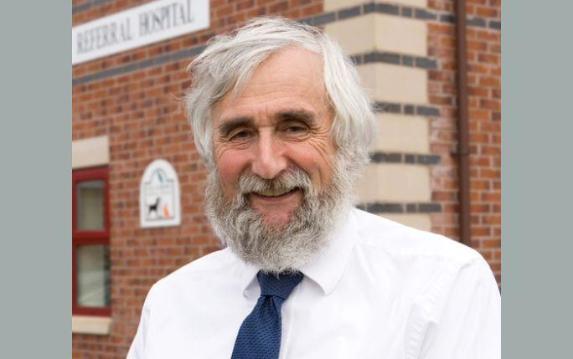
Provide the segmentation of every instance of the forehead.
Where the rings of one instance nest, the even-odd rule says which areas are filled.
[[[238,91],[228,93],[213,107],[213,118],[216,123],[231,117],[248,116],[254,113],[290,110],[303,110],[318,114],[328,109],[327,95],[324,87],[322,58],[319,54],[299,47],[288,47],[271,55],[260,65],[254,70],[251,76],[241,87]]]

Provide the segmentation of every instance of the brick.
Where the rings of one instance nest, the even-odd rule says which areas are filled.
[[[497,239],[495,240],[485,240],[481,241],[481,247],[484,248],[499,248],[501,245],[501,240]]]
[[[499,100],[493,99],[489,100],[487,99],[484,99],[480,100],[480,107],[483,108],[493,110],[500,110],[501,106],[501,104]]]
[[[474,131],[484,131],[472,137],[474,141],[487,143],[491,141],[500,141],[499,133],[500,129],[499,122],[485,122],[493,120],[499,121],[501,117],[499,110],[499,101],[501,97],[499,80],[501,72],[499,66],[493,67],[489,64],[476,62],[482,60],[497,63],[497,58],[484,56],[481,52],[494,52],[498,50],[499,44],[499,34],[485,34],[483,30],[469,30],[468,35],[471,50],[468,57],[470,61],[468,68],[470,73],[469,80],[470,85],[469,94],[480,99],[470,98],[470,128]],[[472,171],[478,178],[472,178],[471,184],[472,192],[471,196],[474,201],[483,201],[490,204],[489,206],[473,206],[477,213],[472,215],[472,220],[482,222],[499,222],[499,215],[488,215],[487,213],[500,213],[500,192],[488,192],[500,186],[499,177],[494,181],[487,179],[480,179],[481,171]],[[430,73],[430,87],[435,82],[441,84],[440,88],[443,94],[455,94],[454,80],[446,78],[446,69],[450,70],[453,56],[444,51],[428,49],[430,54],[434,54],[442,65],[435,73]],[[498,147],[472,145],[473,153],[484,152],[477,158],[472,157],[472,166],[477,166],[499,168],[500,164],[498,151]],[[487,237],[484,229],[478,229],[480,237],[474,240],[475,246],[482,247],[481,241],[492,239],[486,257],[489,261],[500,258],[500,240],[501,232],[499,228],[492,227],[493,231]],[[448,44],[447,40],[438,37],[439,30],[430,25],[430,37],[435,36],[439,41],[428,40],[430,44]],[[452,184],[442,181],[433,181],[435,188],[433,193],[441,193]],[[447,141],[448,136],[432,136],[433,140]],[[485,176],[499,176],[499,172],[490,172],[484,171]],[[440,98],[434,96],[429,99],[442,106]],[[449,231],[448,226],[434,226],[443,231]],[[442,116],[451,110],[442,108]],[[442,162],[439,166],[449,166],[448,162]],[[438,6],[430,2],[430,7]],[[437,147],[430,145],[433,151]],[[479,127],[474,121],[479,121]],[[472,75],[475,73],[483,76]],[[450,225],[456,226],[455,222]],[[449,68],[443,65],[448,64]]]
[[[489,93],[488,89],[478,86],[471,86],[466,90],[468,90],[468,94],[471,96],[488,97]]]
[[[483,53],[479,53],[477,57],[479,62],[484,63],[499,65],[500,63],[500,56],[496,54]]]
[[[487,237],[491,235],[491,228],[489,227],[474,226],[471,230],[471,233],[472,237]]]
[[[302,16],[305,17],[317,14],[321,12],[322,10],[322,6],[319,4],[315,5],[313,5],[302,8],[301,11]]]
[[[489,7],[479,6],[477,7],[476,8],[476,13],[478,16],[485,17],[489,17],[494,18],[499,17],[499,11],[497,8]]]
[[[269,7],[269,13],[274,14],[276,14],[287,10],[288,8],[288,1],[280,1],[282,2],[275,3]]]
[[[486,42],[482,41],[468,41],[467,43],[467,47],[468,49],[482,52],[486,51],[488,46]]]
[[[236,5],[235,9],[238,11],[244,10],[250,8],[252,8],[254,5],[254,0],[244,0],[246,1],[241,1],[236,3]]]

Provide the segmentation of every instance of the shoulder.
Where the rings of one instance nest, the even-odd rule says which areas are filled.
[[[412,228],[379,216],[360,210],[356,209],[352,212],[355,218],[358,246],[377,252],[384,252],[387,256],[398,257],[425,258],[429,260],[442,261],[461,264],[474,261],[482,256],[473,249],[456,241],[441,235]]]
[[[203,293],[208,289],[219,283],[228,281],[228,273],[239,264],[237,257],[232,254],[228,248],[208,254],[183,266],[159,280],[151,288],[148,295],[148,301],[153,302],[159,300],[172,298],[176,295],[193,295]]]
[[[395,280],[412,289],[424,291],[435,285],[439,285],[444,289],[448,286],[454,284],[459,277],[469,270],[478,273],[481,278],[491,282],[493,275],[488,264],[476,250],[444,236],[412,228],[360,210],[355,210],[353,214],[355,227],[355,254],[364,268],[370,273],[378,273],[393,281]]]
[[[163,282],[170,282],[174,281],[185,280],[191,277],[209,275],[215,273],[219,273],[222,269],[232,265],[236,262],[237,258],[231,254],[228,248],[226,248],[211,253],[197,259],[181,267],[168,275],[161,280]]]
[[[489,265],[479,252],[465,245],[441,235],[415,229],[363,211],[355,210],[353,214],[355,227],[355,257],[362,267],[363,271],[383,282],[389,283],[392,288],[398,288],[412,298],[416,298],[426,304],[445,302],[445,298],[454,290],[472,291],[479,287],[498,288]]]

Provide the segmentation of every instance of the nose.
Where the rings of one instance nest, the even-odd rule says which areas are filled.
[[[279,175],[282,171],[286,170],[288,164],[284,154],[284,150],[277,139],[274,138],[273,134],[268,131],[260,131],[252,164],[252,173],[264,179],[272,179]]]

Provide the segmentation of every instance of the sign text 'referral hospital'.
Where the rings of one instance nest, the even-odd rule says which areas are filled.
[[[209,27],[209,0],[157,0],[150,3],[95,20],[72,28],[72,61],[73,65],[121,52],[188,33],[204,29]]]

